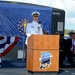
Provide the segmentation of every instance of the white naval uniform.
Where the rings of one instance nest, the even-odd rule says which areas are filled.
[[[42,27],[41,24],[37,23],[39,22],[32,21],[32,23],[28,23],[26,29],[26,33],[27,37],[26,42],[27,45],[27,40],[30,35],[33,34],[38,34],[42,35],[43,33]],[[39,31],[38,28],[38,27],[40,27]]]

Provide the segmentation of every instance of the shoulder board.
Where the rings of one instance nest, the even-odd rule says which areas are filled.
[[[33,22],[29,22],[26,24],[31,24]]]

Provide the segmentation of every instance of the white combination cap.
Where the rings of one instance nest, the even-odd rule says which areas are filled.
[[[31,15],[34,16],[39,16],[41,14],[37,11],[34,11],[34,13],[33,11]]]

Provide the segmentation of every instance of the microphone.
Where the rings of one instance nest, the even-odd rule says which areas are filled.
[[[41,21],[38,22],[39,24],[38,28],[37,26],[38,30],[37,33],[39,33],[41,28],[42,28],[42,24]]]
[[[41,20],[40,22],[39,20],[40,27],[41,29],[42,25]]]
[[[42,26],[42,24],[40,20],[39,23],[40,25],[38,27],[38,31],[40,31],[40,29]]]
[[[40,24],[42,24],[40,20],[39,23]]]

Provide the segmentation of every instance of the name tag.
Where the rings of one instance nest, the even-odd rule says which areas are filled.
[[[34,28],[34,26],[30,26],[33,28]]]

